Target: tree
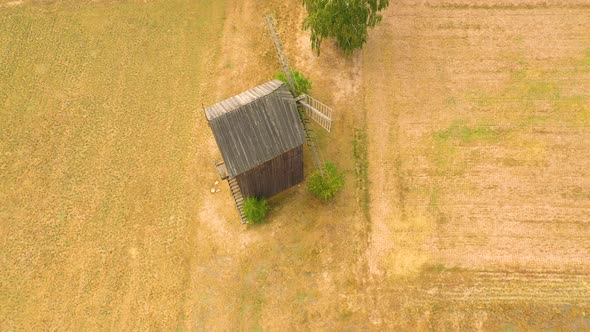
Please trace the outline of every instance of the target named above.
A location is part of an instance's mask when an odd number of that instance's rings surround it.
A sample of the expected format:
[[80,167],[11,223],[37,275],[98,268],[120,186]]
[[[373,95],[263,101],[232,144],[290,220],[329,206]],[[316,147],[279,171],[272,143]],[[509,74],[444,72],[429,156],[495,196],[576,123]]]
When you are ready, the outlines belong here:
[[324,166],[324,176],[319,171],[315,171],[310,177],[308,181],[308,189],[316,196],[324,200],[327,200],[333,197],[341,190],[344,185],[344,178],[343,173],[339,172],[337,166],[330,162],[326,162]]
[[[293,70],[295,71],[291,71],[291,75],[293,79],[295,87],[296,92],[298,96],[304,93],[307,94],[311,87],[311,82],[302,74],[298,71]],[[274,78],[284,82],[288,83],[286,75],[283,71],[280,71],[275,74]]]
[[243,209],[244,213],[246,217],[248,224],[254,224],[261,223],[264,219],[269,209],[268,203],[267,203],[266,199],[259,199],[255,197],[248,197],[244,200]]
[[383,19],[378,13],[389,5],[389,0],[303,0],[304,5],[307,10],[308,14],[303,23],[303,28],[306,30],[311,29],[311,34],[312,48],[317,51],[319,56],[321,43],[323,39],[332,37],[336,39],[337,44],[345,53],[350,54],[354,49],[361,48],[367,39],[369,26],[372,28]]

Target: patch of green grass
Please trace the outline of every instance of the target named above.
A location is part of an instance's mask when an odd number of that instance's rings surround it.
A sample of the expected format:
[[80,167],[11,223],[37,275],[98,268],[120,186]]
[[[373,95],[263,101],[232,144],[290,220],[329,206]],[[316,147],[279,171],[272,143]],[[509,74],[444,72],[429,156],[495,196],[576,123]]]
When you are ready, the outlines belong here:
[[[550,80],[545,72],[532,70],[528,68],[528,62],[521,60],[514,60],[516,63],[516,67],[510,74],[511,79],[508,85],[500,91],[491,95],[486,91],[472,91],[466,95],[466,99],[481,108],[488,108],[492,106],[500,108],[504,108],[508,107],[513,109],[511,113],[520,114],[536,110],[542,104],[550,104],[562,98],[562,93],[558,84]],[[517,106],[511,103],[516,102]]]
[[302,289],[297,292],[297,294],[295,298],[295,302],[304,307],[306,303],[313,302],[318,299],[318,295],[317,290],[311,289]]
[[447,30],[453,30],[457,29],[462,30],[480,30],[482,29],[482,25],[478,24],[464,24],[444,23],[446,24],[442,24],[438,25],[438,29]]
[[308,297],[306,293],[298,293],[296,297],[296,302],[300,303],[304,303],[306,301]]
[[261,329],[261,325],[260,325],[262,309],[265,302],[265,298],[263,294],[258,290],[254,289],[248,289],[246,293],[242,295],[241,302],[243,303],[240,307],[240,314],[241,312],[240,321],[240,325],[245,327],[250,325],[250,329],[256,331]]
[[554,100],[560,98],[561,92],[557,84],[548,80],[545,72],[535,71],[528,68],[528,62],[521,60],[517,61],[518,69],[514,70],[511,74],[512,81],[500,94],[494,97],[500,100],[504,98],[526,100]]
[[433,211],[434,210],[438,209],[438,206],[440,202],[440,198],[439,191],[438,187],[436,187],[430,192],[429,203],[429,210]]
[[545,115],[531,115],[523,118],[519,125],[519,127],[524,127],[539,126],[544,124],[548,121],[548,117]]
[[515,167],[524,165],[525,163],[524,161],[516,159],[511,157],[506,157],[508,158],[503,158],[499,160],[500,164],[506,167]]
[[528,99],[559,99],[560,95],[560,92],[556,84],[541,80],[529,80],[525,81],[524,94]]
[[467,126],[461,121],[456,121],[447,128],[447,129],[433,133],[435,141],[442,143],[452,142],[470,144],[468,143],[489,142],[498,142],[500,135],[499,131],[488,126],[476,125],[478,126]]
[[367,220],[369,219],[370,196],[368,185],[368,177],[367,138],[366,131],[357,129],[354,133],[354,140],[352,141],[353,147],[353,155],[355,162],[355,172],[357,187],[361,193],[360,197],[360,201],[363,212]]
[[447,142],[439,140],[435,140],[433,155],[434,161],[437,168],[438,173],[447,173],[450,171],[458,172],[462,172],[462,170],[458,168],[453,166],[456,162],[456,156],[459,150],[456,146],[452,145]]
[[339,319],[342,320],[347,320],[352,316],[353,312],[347,309],[342,309],[344,310],[339,311]]
[[424,268],[425,271],[438,272],[442,272],[446,270],[447,269],[445,265],[441,264],[436,264],[432,265],[426,265]]
[[575,117],[575,121],[581,124],[585,125],[589,125],[590,123],[590,104],[586,104],[577,112],[576,113]]
[[526,71],[524,70],[516,70],[511,73],[511,77],[513,81],[517,81],[522,80],[525,78],[526,78]]
[[66,214],[62,214],[64,213],[60,214],[57,216],[57,220],[60,222],[64,222],[66,219]]
[[582,125],[586,125],[590,124],[590,98],[583,96],[573,96],[566,98],[556,101],[554,104],[554,108],[560,118],[572,123]]
[[513,332],[517,330],[516,325],[513,323],[506,323],[501,326],[501,331],[504,332]]
[[427,273],[430,272],[438,273],[443,272],[447,272],[458,271],[459,269],[455,267],[448,267],[443,264],[424,264],[422,267],[422,271]]
[[430,191],[429,195],[428,204],[428,210],[434,220],[438,223],[445,223],[448,221],[445,217],[441,212],[439,205],[441,204],[441,194],[438,185],[435,185]]
[[464,121],[458,120],[453,123],[446,129],[433,133],[433,148],[434,150],[432,155],[439,174],[462,174],[467,163],[466,157],[460,154],[460,145],[484,144],[495,143],[499,142],[503,134],[503,132],[490,126],[484,125],[480,125],[470,126],[465,124]]
[[[511,10],[534,9],[546,7],[550,5],[543,3],[538,4],[520,3],[498,3],[482,4],[448,3],[437,5],[429,5],[435,7],[455,10],[474,9],[497,10]],[[585,9],[585,5],[575,5],[575,4],[568,7],[576,8],[580,7]]]
[[457,105],[458,101],[456,97],[451,96],[445,99],[445,104],[449,106],[453,106]]
[[529,66],[528,62],[524,60],[520,59],[518,55],[516,55],[515,58],[510,58],[511,61],[515,61],[516,63],[515,69],[511,72],[512,83],[513,82],[517,82],[521,81],[527,77],[527,69]]
[[579,63],[580,66],[583,66],[590,67],[590,48],[584,52],[584,55],[582,59]]
[[[527,128],[533,126],[542,126],[552,122],[566,123],[577,126],[585,126],[590,124],[590,105],[588,97],[574,94],[569,96],[558,83],[553,80],[550,73],[529,68],[529,64],[524,60],[513,59],[516,65],[514,70],[511,74],[511,82],[501,91],[493,95],[480,91],[473,91],[467,94],[466,98],[475,105],[482,108],[496,107],[507,111],[505,120],[512,122],[515,128]],[[590,49],[586,49],[580,61],[574,62],[580,66],[590,65]],[[468,140],[471,135],[466,135]]]
[[471,92],[466,95],[466,99],[473,103],[474,104],[479,107],[487,107],[493,105],[497,102],[497,99],[493,99],[488,96],[487,94],[479,92]]

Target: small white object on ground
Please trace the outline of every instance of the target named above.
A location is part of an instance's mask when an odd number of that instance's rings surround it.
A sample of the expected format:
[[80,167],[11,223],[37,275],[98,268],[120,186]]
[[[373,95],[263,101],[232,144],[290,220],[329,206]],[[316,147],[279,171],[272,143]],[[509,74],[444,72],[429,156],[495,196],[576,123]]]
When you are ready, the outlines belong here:
[[211,193],[215,193],[215,189],[213,187],[211,190]]
[[217,189],[216,192],[220,192],[220,189]]
[[219,184],[219,181],[215,181],[214,185],[215,185]]

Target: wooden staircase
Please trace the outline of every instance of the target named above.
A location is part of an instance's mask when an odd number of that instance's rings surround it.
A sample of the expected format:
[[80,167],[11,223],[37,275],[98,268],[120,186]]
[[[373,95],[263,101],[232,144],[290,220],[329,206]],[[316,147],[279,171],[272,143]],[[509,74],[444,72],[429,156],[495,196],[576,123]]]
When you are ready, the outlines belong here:
[[231,177],[228,177],[228,183],[230,187],[230,190],[234,199],[236,206],[237,209],[241,219],[242,224],[248,223],[244,213],[243,207],[244,199],[241,193],[240,188],[236,179]]

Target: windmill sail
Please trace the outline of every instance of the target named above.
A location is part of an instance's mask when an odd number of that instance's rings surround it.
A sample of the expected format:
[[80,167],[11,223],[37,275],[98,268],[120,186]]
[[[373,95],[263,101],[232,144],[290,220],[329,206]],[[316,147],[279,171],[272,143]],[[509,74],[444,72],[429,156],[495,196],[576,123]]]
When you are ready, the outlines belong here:
[[291,74],[290,70],[282,51],[280,42],[276,34],[270,15],[266,15],[265,18],[268,26],[271,33],[271,37],[279,58],[280,63],[288,81],[289,88],[292,94],[296,96],[296,91],[294,83]]
[[329,132],[331,131],[332,118],[333,110],[329,107],[317,100],[306,94],[305,93],[303,98],[298,101],[305,109],[306,115],[316,122],[316,123]]
[[[282,52],[280,43],[275,31],[272,21],[271,17],[267,14],[265,17],[269,28],[274,45],[282,67],[286,75],[292,95],[296,95],[295,87],[291,75],[290,70],[286,62],[286,60]],[[304,119],[304,115],[301,111],[299,112],[305,134],[314,156],[315,161],[319,171],[323,177],[324,174],[323,169],[323,163],[321,160],[321,158],[310,130],[307,125]]]

